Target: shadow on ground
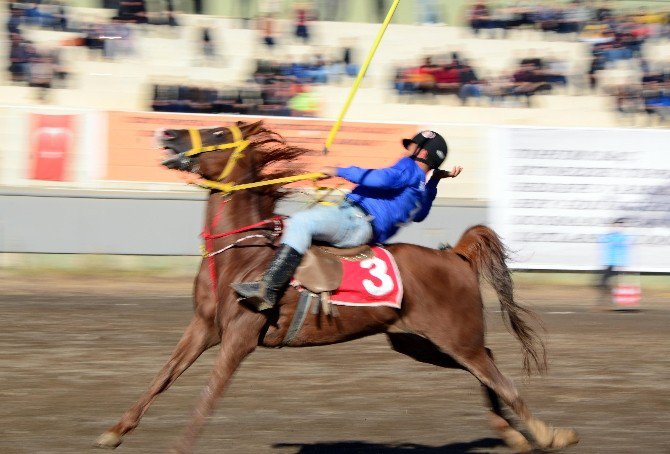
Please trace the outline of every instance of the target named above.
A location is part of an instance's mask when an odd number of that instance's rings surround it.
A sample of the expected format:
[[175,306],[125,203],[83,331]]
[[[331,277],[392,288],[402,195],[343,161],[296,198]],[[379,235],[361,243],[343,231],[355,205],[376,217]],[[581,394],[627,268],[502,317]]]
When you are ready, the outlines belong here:
[[491,438],[482,438],[471,442],[453,443],[441,446],[430,446],[410,443],[400,444],[382,444],[359,441],[350,441],[309,443],[285,443],[275,444],[273,448],[297,448],[296,454],[350,454],[354,453],[371,454],[397,454],[401,453],[422,454],[438,454],[489,453],[491,449],[505,446],[501,439]]

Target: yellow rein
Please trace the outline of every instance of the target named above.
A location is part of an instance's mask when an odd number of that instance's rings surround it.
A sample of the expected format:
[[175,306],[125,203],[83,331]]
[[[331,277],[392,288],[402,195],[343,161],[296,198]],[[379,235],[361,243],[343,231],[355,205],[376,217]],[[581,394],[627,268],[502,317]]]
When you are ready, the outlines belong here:
[[232,125],[228,128],[233,136],[233,142],[219,145],[215,145],[203,147],[200,133],[198,129],[192,128],[188,129],[191,141],[192,148],[188,151],[184,153],[184,156],[194,156],[205,152],[216,151],[221,151],[235,148],[224,169],[216,181],[204,179],[194,183],[192,183],[207,189],[213,189],[228,193],[236,191],[271,185],[288,183],[307,180],[315,181],[326,176],[325,174],[317,172],[298,175],[237,185],[235,182],[222,183],[221,181],[230,175],[237,161],[245,156],[241,152],[248,147],[250,142],[244,139],[241,131],[236,125]]

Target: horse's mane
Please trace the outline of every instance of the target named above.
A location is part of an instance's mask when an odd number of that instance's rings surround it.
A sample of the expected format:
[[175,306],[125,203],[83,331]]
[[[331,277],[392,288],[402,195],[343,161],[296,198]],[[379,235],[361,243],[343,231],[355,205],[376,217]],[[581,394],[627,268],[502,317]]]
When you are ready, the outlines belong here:
[[[250,146],[254,151],[254,161],[256,173],[256,181],[262,181],[298,175],[305,172],[304,166],[295,160],[308,153],[313,153],[313,150],[289,145],[279,133],[262,125],[255,133],[246,138],[250,141]],[[262,186],[255,190],[279,199],[287,195],[287,191],[281,191],[282,184]]]

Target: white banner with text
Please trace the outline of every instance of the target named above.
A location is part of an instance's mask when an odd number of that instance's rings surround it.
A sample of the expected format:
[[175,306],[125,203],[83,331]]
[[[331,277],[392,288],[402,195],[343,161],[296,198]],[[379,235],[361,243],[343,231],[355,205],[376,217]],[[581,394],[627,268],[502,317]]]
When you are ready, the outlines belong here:
[[[529,269],[568,269],[581,270],[598,269],[604,266],[602,236],[616,228],[630,238],[630,258],[627,268],[631,270],[657,272],[670,272],[670,131],[646,129],[585,129],[501,128],[491,130],[491,200],[490,221],[512,251],[513,267]],[[623,224],[613,225],[615,220],[622,220]]]

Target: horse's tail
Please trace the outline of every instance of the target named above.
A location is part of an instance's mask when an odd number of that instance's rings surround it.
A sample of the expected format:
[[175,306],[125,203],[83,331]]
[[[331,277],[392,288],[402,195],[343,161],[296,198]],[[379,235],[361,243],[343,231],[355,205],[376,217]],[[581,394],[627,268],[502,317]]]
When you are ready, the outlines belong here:
[[533,311],[518,304],[514,298],[513,282],[506,261],[508,257],[507,250],[498,235],[489,227],[482,225],[477,225],[466,230],[452,250],[468,261],[476,272],[482,275],[494,289],[499,299],[504,320],[508,329],[516,336],[522,345],[524,370],[527,374],[531,374],[531,360],[540,373],[546,372],[547,367],[546,352],[544,344],[537,332],[528,324],[528,318],[532,319],[542,327],[540,319]]

